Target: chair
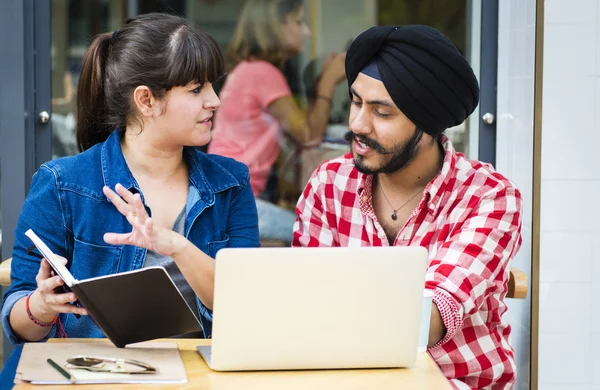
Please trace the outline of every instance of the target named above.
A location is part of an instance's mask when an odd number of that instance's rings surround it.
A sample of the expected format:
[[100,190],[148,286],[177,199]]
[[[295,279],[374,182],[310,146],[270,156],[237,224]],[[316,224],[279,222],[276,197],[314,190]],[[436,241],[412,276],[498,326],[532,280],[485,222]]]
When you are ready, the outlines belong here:
[[520,299],[524,299],[527,297],[528,289],[528,281],[527,276],[524,272],[519,269],[515,267],[511,267],[510,272],[510,276],[508,284],[508,292],[506,296],[508,298]]
[[11,264],[12,258],[8,258],[0,264],[0,286],[10,286],[11,282],[11,275],[10,277],[11,269]]

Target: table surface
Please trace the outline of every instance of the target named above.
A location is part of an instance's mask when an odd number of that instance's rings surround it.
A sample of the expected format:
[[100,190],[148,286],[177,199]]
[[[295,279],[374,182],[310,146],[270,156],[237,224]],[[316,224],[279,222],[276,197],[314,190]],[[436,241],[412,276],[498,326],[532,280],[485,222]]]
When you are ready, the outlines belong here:
[[[188,382],[184,384],[168,385],[161,384],[127,385],[81,385],[88,389],[122,388],[127,389],[167,388],[211,390],[243,389],[247,390],[258,389],[371,389],[389,389],[422,390],[431,389],[440,390],[452,388],[435,363],[427,353],[420,353],[414,366],[410,368],[396,369],[329,370],[283,371],[235,372],[215,372],[208,367],[198,352],[196,346],[201,345],[210,345],[211,340],[201,339],[164,339],[155,341],[177,341],[188,377]],[[65,388],[61,386],[19,384],[13,389],[38,389],[49,390]],[[53,343],[81,341],[98,342],[109,342],[105,339],[49,339]]]

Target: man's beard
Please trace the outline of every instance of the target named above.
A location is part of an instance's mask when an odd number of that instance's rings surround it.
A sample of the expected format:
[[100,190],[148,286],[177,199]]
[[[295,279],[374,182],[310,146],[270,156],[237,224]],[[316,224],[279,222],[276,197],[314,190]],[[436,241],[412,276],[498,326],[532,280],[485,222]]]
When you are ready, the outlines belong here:
[[350,131],[345,134],[344,139],[350,143],[352,149],[352,141],[356,139],[373,150],[377,153],[383,156],[391,156],[388,161],[379,168],[375,168],[365,165],[363,156],[357,155],[354,159],[354,164],[358,171],[364,174],[369,174],[374,175],[382,173],[387,174],[393,173],[406,167],[415,159],[419,152],[420,148],[419,143],[423,135],[423,131],[415,127],[414,134],[406,141],[388,150],[375,141]]

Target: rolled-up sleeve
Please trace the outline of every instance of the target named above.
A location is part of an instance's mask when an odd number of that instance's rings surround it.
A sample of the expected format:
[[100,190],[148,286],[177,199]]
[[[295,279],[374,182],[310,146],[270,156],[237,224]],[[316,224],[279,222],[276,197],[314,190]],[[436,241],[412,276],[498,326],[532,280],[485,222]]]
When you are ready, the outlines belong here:
[[490,294],[496,294],[502,287],[506,291],[509,274],[509,262],[521,245],[521,229],[522,201],[519,191],[509,187],[484,196],[459,226],[455,227],[449,237],[441,246],[432,258],[426,274],[426,288],[434,292],[433,301],[438,307],[446,330],[446,335],[436,346],[442,345],[453,337],[461,328],[465,317],[476,313]]
[[[48,246],[53,252],[60,256],[67,257],[66,249],[66,231],[54,173],[50,168],[43,165],[33,178],[30,190],[21,211],[15,232],[15,243],[13,249],[11,268],[11,285],[4,295],[1,313],[3,330],[13,344],[19,344],[24,342],[13,331],[10,325],[10,315],[15,303],[37,288],[37,284],[35,279],[40,267],[40,259],[28,253],[27,249],[32,243],[24,234],[29,229],[33,229],[36,233]],[[56,325],[54,324],[49,335],[43,340],[56,335]]]
[[[30,291],[17,291],[6,297],[1,311],[2,319],[2,325],[5,333],[13,345],[23,344],[25,341],[15,334],[10,325],[9,319],[11,310],[16,303],[21,299],[27,296]],[[45,341],[56,336],[57,328],[56,324],[52,326],[52,327],[49,333],[45,338],[39,341]]]

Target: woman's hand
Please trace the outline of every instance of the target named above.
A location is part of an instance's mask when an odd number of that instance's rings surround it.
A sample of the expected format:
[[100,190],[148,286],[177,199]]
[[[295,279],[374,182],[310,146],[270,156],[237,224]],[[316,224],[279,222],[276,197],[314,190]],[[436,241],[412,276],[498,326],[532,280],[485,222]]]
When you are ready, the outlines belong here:
[[336,85],[345,80],[345,59],[346,53],[344,52],[339,54],[333,53],[328,56],[323,65],[322,76],[321,78],[323,82],[328,82]]
[[[38,273],[36,277],[37,289],[30,298],[30,310],[35,318],[43,322],[51,322],[58,313],[73,313],[87,315],[87,310],[69,303],[76,301],[78,297],[73,293],[61,293],[57,294],[54,289],[63,285],[64,283],[60,276],[55,275],[46,259],[42,259]],[[57,256],[65,265],[68,261],[63,257]]]
[[148,215],[139,194],[133,194],[120,184],[115,187],[116,193],[106,186],[102,190],[121,214],[126,217],[132,228],[131,233],[105,233],[104,238],[105,242],[112,245],[130,245],[148,249],[165,256],[172,256],[184,247],[186,239],[179,234],[171,230],[155,225],[152,220]]

